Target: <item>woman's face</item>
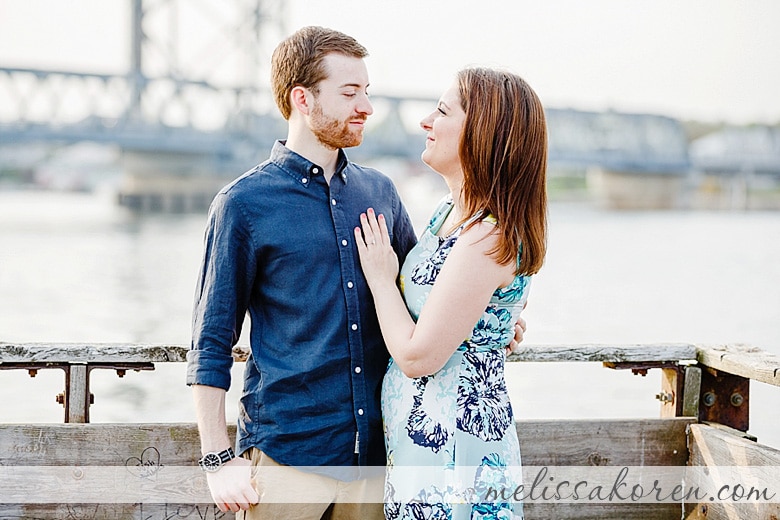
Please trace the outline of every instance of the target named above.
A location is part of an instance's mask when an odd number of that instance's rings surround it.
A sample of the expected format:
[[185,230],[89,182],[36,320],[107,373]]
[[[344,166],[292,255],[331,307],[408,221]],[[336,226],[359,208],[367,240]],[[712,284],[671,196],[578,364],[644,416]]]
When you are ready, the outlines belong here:
[[421,127],[427,132],[426,147],[422,154],[422,161],[444,177],[462,176],[462,170],[458,151],[465,120],[465,113],[462,107],[457,84],[453,84],[440,98],[436,110],[429,115],[420,122]]

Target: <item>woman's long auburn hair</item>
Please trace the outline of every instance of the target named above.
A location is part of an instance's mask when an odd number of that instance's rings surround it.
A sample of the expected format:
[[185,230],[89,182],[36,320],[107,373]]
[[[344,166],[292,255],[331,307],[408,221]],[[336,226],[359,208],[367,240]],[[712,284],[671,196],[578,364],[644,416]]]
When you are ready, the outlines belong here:
[[521,256],[515,274],[533,275],[541,269],[546,252],[547,232],[547,195],[546,191],[547,139],[546,121],[542,104],[536,94],[523,79],[512,73],[484,68],[467,68],[456,74],[461,102],[466,115],[459,151],[464,176],[462,194],[465,218],[478,214],[491,214],[497,219],[498,244],[490,252],[501,266],[517,261],[519,251]]

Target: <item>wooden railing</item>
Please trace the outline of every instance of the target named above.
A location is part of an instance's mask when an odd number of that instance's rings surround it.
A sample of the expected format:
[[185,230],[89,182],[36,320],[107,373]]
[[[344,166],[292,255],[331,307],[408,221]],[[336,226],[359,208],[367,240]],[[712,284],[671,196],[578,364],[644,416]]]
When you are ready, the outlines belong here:
[[[519,420],[517,426],[524,466],[755,466],[780,467],[780,451],[757,443],[749,434],[750,379],[780,387],[780,357],[747,346],[700,346],[688,344],[632,345],[586,345],[566,346],[526,346],[508,358],[513,362],[598,362],[611,369],[628,369],[641,374],[654,369],[662,370],[660,417],[634,420]],[[23,369],[31,372],[53,368],[63,370],[66,385],[61,395],[66,424],[0,424],[0,472],[15,467],[126,467],[132,475],[135,468],[193,467],[199,455],[197,428],[193,423],[89,424],[90,374],[95,369],[115,370],[121,375],[128,370],[152,370],[158,362],[184,362],[188,347],[177,345],[0,343],[0,369]],[[182,486],[180,503],[98,503],[74,504],[69,501],[38,503],[18,502],[0,504],[0,518],[140,518],[151,520],[167,518],[232,518],[219,512],[209,501],[204,478],[196,471],[194,481]],[[641,519],[690,518],[780,518],[780,503],[745,504],[695,503],[614,503],[606,504],[526,503],[526,518],[600,518]],[[245,347],[234,348],[235,361],[244,361],[248,355]],[[0,477],[0,494],[16,484]],[[193,504],[193,492],[205,500]]]

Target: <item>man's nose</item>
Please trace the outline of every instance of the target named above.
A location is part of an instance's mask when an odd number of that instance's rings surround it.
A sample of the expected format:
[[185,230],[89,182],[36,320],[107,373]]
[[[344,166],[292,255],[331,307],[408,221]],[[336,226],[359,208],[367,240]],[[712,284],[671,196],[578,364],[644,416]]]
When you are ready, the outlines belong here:
[[371,115],[373,112],[373,107],[367,95],[362,95],[359,103],[357,107],[358,111],[367,115]]

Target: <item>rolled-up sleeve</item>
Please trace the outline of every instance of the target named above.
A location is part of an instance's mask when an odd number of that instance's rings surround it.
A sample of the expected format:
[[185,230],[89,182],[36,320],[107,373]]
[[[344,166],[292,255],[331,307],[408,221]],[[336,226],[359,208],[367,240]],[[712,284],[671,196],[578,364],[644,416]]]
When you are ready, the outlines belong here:
[[187,355],[187,385],[197,384],[229,389],[231,381],[232,349],[238,340],[249,303],[256,270],[256,257],[252,234],[240,204],[231,198],[229,192],[222,192],[216,196],[209,212],[209,218],[205,236],[204,253],[198,277],[193,311],[191,348]]

